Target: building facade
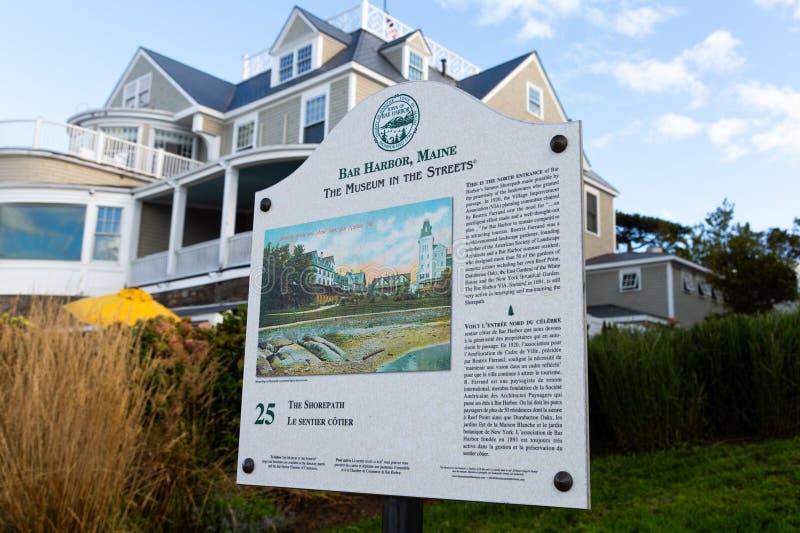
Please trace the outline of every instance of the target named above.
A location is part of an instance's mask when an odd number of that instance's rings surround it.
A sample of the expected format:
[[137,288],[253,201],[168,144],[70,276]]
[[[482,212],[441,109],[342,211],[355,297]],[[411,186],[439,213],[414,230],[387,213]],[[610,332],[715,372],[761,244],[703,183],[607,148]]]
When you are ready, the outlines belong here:
[[[350,10],[326,20],[295,6],[269,49],[244,58],[242,80],[234,84],[146,48],[138,49],[103,106],[80,112],[63,124],[42,121],[0,122],[0,207],[7,213],[27,213],[45,222],[45,208],[70,212],[72,242],[80,241],[80,257],[73,248],[57,257],[45,257],[24,247],[48,247],[0,214],[0,229],[6,242],[31,241],[11,249],[0,244],[0,268],[8,274],[0,285],[0,297],[9,298],[17,294],[95,295],[130,286],[142,287],[166,304],[190,314],[195,307],[238,303],[247,300],[254,193],[289,176],[353,107],[381,89],[408,81],[433,81],[457,87],[505,115],[532,122],[559,122],[569,120],[536,52],[532,52],[483,70],[414,29],[364,1]],[[584,161],[585,222],[584,239],[587,258],[615,252],[614,199],[619,193]],[[433,277],[449,258],[434,242],[422,273]],[[320,274],[331,274],[323,282],[333,284],[337,274],[320,266]],[[83,219],[78,216],[75,206],[83,206]],[[56,232],[50,241],[63,238]]]
[[644,253],[623,253],[602,255],[588,260],[586,266],[586,294],[588,316],[601,322],[616,324],[641,324],[646,322],[689,326],[701,321],[710,315],[723,313],[723,298],[720,292],[711,288],[709,281],[712,272],[702,266],[677,256],[655,249]]

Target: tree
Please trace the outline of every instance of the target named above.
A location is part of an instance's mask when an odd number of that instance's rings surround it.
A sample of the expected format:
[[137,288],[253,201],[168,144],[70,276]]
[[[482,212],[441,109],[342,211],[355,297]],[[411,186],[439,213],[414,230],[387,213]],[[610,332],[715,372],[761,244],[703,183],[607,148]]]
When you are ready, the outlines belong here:
[[679,253],[687,248],[687,240],[692,231],[690,227],[659,218],[636,214],[623,213],[618,211],[616,215],[616,221],[617,243],[626,247],[626,251],[631,252],[654,246],[660,247],[670,253]]
[[777,303],[796,300],[798,295],[795,267],[800,254],[800,221],[796,220],[792,232],[774,227],[763,232],[754,231],[748,223],[733,223],[734,205],[725,200],[721,206],[707,216],[704,223],[694,228],[687,254],[690,258],[712,270],[712,285],[723,293],[726,305],[732,312],[751,313],[770,310]]

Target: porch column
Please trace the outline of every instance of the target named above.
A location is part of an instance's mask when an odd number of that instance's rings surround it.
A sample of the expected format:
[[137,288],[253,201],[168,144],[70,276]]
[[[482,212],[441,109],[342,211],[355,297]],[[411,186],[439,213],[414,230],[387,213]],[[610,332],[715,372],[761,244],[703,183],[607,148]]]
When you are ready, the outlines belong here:
[[226,267],[230,264],[229,249],[229,238],[234,237],[235,231],[239,176],[239,169],[232,166],[226,168],[224,180],[219,248],[219,264],[221,269]]
[[185,186],[175,186],[173,194],[173,200],[171,216],[167,269],[167,274],[170,278],[176,274],[177,252],[182,246],[182,242],[184,230],[185,214],[186,208],[187,190]]

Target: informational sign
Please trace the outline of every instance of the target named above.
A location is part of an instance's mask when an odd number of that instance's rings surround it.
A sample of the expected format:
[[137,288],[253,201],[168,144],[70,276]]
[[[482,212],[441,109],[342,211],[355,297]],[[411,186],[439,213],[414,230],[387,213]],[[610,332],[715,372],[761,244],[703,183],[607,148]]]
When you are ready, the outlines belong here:
[[238,483],[246,484],[437,498],[584,508],[589,506],[585,305],[582,242],[582,170],[580,122],[532,125],[505,117],[464,93],[441,83],[420,82],[397,85],[371,96],[346,115],[308,160],[288,178],[256,195],[239,454]]

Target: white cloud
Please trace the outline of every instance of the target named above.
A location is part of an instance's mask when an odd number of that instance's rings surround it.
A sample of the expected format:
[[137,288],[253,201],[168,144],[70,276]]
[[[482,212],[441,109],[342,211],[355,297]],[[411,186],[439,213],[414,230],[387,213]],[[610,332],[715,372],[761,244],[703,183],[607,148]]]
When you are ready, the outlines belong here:
[[755,0],[754,3],[759,7],[767,9],[777,8],[782,9],[787,9],[791,10],[794,18],[800,19],[800,0]]
[[752,82],[738,86],[737,90],[740,102],[744,106],[749,109],[780,116],[782,115],[800,121],[800,91],[786,87],[782,88],[758,82]]
[[775,86],[758,82],[745,83],[737,88],[739,101],[742,108],[757,113],[766,120],[763,128],[753,134],[751,138],[752,144],[756,151],[764,153],[769,152],[786,154],[795,157],[800,157],[800,91],[792,88]]
[[611,74],[620,84],[637,92],[653,94],[688,94],[691,98],[689,107],[696,108],[704,106],[709,94],[709,89],[700,77],[701,72],[707,71],[716,72],[730,72],[740,67],[744,61],[738,50],[741,45],[728,31],[718,30],[708,35],[703,41],[681,52],[671,59],[665,61],[651,58],[632,61],[619,61],[613,64],[599,63],[594,66],[594,71],[604,71]]
[[550,38],[554,36],[554,32],[551,25],[534,19],[528,19],[523,28],[517,34],[517,39],[524,41],[530,40],[534,38]]
[[731,143],[732,139],[747,132],[750,126],[750,121],[738,118],[722,118],[708,126],[708,135],[710,139],[715,145],[722,146]]
[[597,26],[628,37],[642,37],[652,34],[655,26],[679,14],[677,9],[655,5],[646,5],[634,8],[624,8],[613,14],[607,14],[603,9],[608,5],[602,2],[589,3],[582,0],[436,0],[445,9],[477,9],[479,23],[487,25],[500,23],[509,20],[518,21],[522,26],[516,35],[517,39],[525,41],[534,39],[551,38],[555,36],[558,21],[570,17],[582,17]]
[[671,113],[667,113],[657,118],[655,122],[655,130],[657,134],[664,138],[675,140],[683,139],[694,136],[701,132],[704,128],[703,124],[687,116]]
[[[629,37],[643,37],[652,34],[655,26],[677,15],[679,10],[668,7],[661,7],[657,6],[653,7],[646,6],[633,9],[625,9],[619,12],[616,16],[613,27],[616,32]],[[595,18],[598,14],[589,14],[590,20]]]
[[611,67],[611,74],[620,84],[640,93],[688,93],[691,97],[691,107],[699,107],[704,104],[708,95],[708,88],[687,67],[682,59],[677,58],[667,62],[651,59],[633,62],[619,62]]
[[720,72],[729,72],[735,70],[744,63],[744,59],[738,52],[741,42],[733,37],[729,31],[718,30],[713,32],[700,43],[682,53],[680,57],[683,62],[692,64],[701,70]]

